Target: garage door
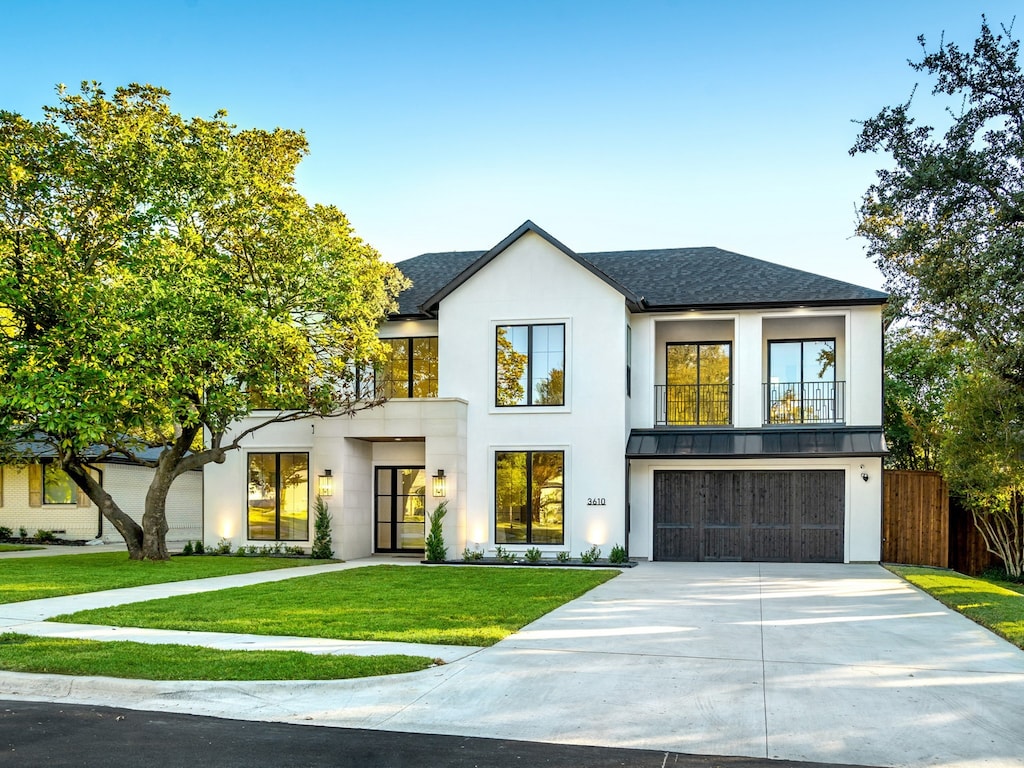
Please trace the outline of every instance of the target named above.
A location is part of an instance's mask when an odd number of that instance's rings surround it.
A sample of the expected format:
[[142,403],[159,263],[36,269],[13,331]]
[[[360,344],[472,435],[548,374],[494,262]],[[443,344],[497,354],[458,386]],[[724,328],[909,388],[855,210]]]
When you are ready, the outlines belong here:
[[654,471],[654,559],[680,561],[728,561],[843,562],[845,476],[842,470],[795,470],[791,471]]

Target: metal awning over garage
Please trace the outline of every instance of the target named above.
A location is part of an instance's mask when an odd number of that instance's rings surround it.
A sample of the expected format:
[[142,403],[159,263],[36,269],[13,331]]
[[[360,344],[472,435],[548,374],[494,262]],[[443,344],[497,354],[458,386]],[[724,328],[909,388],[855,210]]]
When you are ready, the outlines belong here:
[[882,457],[887,454],[882,428],[853,427],[781,429],[774,428],[737,430],[712,429],[646,429],[632,430],[626,446],[626,459],[654,458],[778,458],[868,456]]

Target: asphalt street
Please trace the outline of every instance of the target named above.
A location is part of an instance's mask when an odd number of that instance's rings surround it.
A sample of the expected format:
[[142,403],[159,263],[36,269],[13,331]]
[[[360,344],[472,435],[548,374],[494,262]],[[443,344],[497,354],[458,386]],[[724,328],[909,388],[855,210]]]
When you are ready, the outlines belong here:
[[532,766],[590,768],[825,768],[826,764],[743,757],[708,757],[658,751],[563,745],[532,742],[258,722],[90,706],[0,700],[0,766],[122,768],[127,765],[144,765],[148,768],[233,768],[331,766],[342,768],[404,768],[408,766],[429,766],[433,768],[504,768]]

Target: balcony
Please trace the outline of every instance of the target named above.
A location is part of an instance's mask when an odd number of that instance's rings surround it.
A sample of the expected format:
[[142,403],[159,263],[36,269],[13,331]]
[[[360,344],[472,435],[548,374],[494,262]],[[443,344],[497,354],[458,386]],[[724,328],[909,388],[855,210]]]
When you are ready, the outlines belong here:
[[811,382],[772,382],[763,385],[763,423],[768,424],[832,424],[845,422],[845,381],[813,381]]
[[729,426],[732,422],[732,384],[727,384],[655,385],[655,426]]

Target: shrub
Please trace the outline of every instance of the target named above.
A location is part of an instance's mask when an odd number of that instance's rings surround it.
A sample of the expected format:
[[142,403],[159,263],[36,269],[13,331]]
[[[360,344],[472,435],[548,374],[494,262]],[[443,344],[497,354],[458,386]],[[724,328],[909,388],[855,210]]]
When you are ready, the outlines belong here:
[[27,530],[25,526],[20,526],[19,529],[19,537],[25,539],[28,535]]
[[609,555],[609,563],[618,564],[626,563],[628,560],[626,551],[624,547],[616,543],[613,547]]
[[592,545],[589,549],[580,553],[581,562],[585,564],[593,564],[601,557],[601,549],[596,546],[598,545]]
[[495,546],[495,558],[501,562],[508,563],[515,562],[516,554],[499,545]]
[[0,526],[0,539],[7,539],[11,538],[13,533],[12,529],[6,526]]
[[429,515],[430,523],[430,529],[425,541],[425,554],[428,562],[443,562],[447,556],[447,548],[444,542],[442,526],[442,522],[447,510],[447,499],[438,504],[433,514]]
[[232,546],[231,541],[226,538],[221,538],[216,546],[212,550],[214,554],[227,555],[232,553]]
[[483,556],[483,551],[470,549],[468,546],[463,550],[462,556],[464,561],[469,562],[482,560]]
[[51,530],[43,529],[37,529],[35,538],[41,542],[53,542],[57,541],[57,536]]
[[194,551],[192,542],[188,540],[182,549],[181,554],[187,556],[193,555]]
[[205,553],[205,548],[202,540],[197,540],[195,543],[194,551],[196,555],[201,555]]
[[525,554],[525,558],[528,562],[533,563],[539,562],[542,558],[542,553],[537,547],[531,547],[526,550]]
[[567,551],[559,551],[556,556],[557,561],[562,563],[569,562],[570,558],[570,553]]
[[331,531],[332,519],[327,503],[318,495],[315,501],[315,513],[314,538],[311,550],[311,557],[318,559],[328,559],[333,558],[334,554],[332,546],[332,535]]

